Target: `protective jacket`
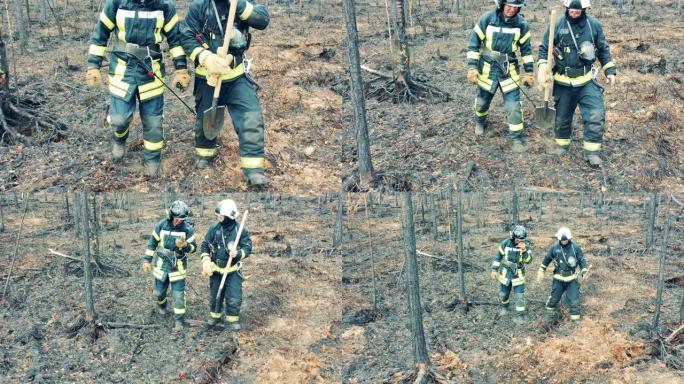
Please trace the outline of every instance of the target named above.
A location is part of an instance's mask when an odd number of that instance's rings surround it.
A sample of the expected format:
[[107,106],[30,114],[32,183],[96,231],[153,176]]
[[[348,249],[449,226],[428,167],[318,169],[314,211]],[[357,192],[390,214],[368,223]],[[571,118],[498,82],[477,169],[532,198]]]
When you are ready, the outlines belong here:
[[514,287],[525,283],[525,265],[530,263],[532,259],[530,248],[530,244],[528,240],[519,240],[524,242],[526,250],[522,252],[521,248],[517,247],[513,239],[508,238],[503,241],[498,249],[491,266],[494,271],[498,272],[497,280],[503,285],[507,285],[512,283]]
[[507,93],[517,88],[516,82],[520,85],[519,67],[516,52],[520,51],[525,72],[534,72],[534,60],[530,40],[531,35],[528,24],[520,13],[511,18],[505,18],[501,10],[497,9],[486,13],[481,17],[473,29],[469,42],[467,52],[468,68],[479,68],[478,85],[483,89],[493,94],[500,83],[503,92]]
[[[223,273],[229,258],[229,251],[236,238],[239,227],[238,223],[233,220],[226,220],[226,222],[218,222],[209,227],[200,247],[202,257],[209,256],[216,266],[215,272]],[[252,246],[252,242],[248,230],[244,226],[237,248],[238,255],[232,261],[230,267],[229,272],[235,271],[241,267],[241,261],[251,254]]]
[[[171,282],[182,280],[186,278],[187,258],[187,253],[194,253],[196,249],[196,244],[194,231],[191,225],[185,221],[178,226],[174,226],[171,220],[167,219],[163,219],[156,224],[153,231],[148,240],[147,249],[145,253],[144,259],[153,264],[153,275],[157,280],[165,281],[167,276]],[[185,240],[189,245],[184,249],[179,249],[175,240]]]
[[[565,15],[561,16],[555,23],[554,50],[554,58],[553,77],[556,84],[573,87],[580,87],[591,81],[594,77],[591,66],[597,57],[605,74],[608,75],[617,73],[617,69],[613,63],[611,53],[600,22],[593,17],[587,15],[586,11],[579,17],[574,19]],[[549,36],[548,26],[539,49],[539,63],[546,63],[547,59]],[[590,51],[588,55],[581,55],[580,50],[583,43],[591,43],[595,48],[595,53]]]
[[588,265],[585,257],[579,245],[571,241],[564,246],[559,242],[551,246],[543,260],[541,266],[542,271],[546,269],[553,260],[555,266],[553,278],[560,281],[568,282],[576,279],[576,268],[579,267],[583,273],[587,271]]
[[92,35],[88,58],[88,66],[97,68],[101,66],[110,35],[115,34],[110,58],[108,83],[111,94],[124,100],[130,100],[138,89],[141,102],[162,95],[164,90],[162,82],[150,72],[150,68],[161,79],[165,73],[164,62],[160,45],[165,35],[176,70],[187,68],[186,58],[181,42],[175,3],[173,0],[105,0],[104,6]]
[[[206,68],[199,63],[211,52],[216,53],[217,49],[223,45],[229,8],[229,1],[195,0],[191,3],[186,17],[181,27],[183,46],[194,62],[196,75],[205,78],[207,74]],[[262,30],[267,27],[270,19],[267,8],[263,6],[244,1],[244,9],[240,9],[241,2],[238,2],[238,8],[234,24],[234,35],[229,45],[229,52],[234,58],[231,64],[232,72],[221,77],[223,81],[231,80],[245,73],[244,53],[249,47],[251,36],[249,31],[250,27]]]

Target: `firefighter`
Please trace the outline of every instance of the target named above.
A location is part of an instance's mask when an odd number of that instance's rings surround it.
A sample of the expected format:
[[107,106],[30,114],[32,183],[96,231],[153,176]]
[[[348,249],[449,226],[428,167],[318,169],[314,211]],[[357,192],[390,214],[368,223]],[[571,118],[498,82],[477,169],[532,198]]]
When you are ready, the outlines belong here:
[[245,56],[251,41],[250,27],[262,30],[268,26],[269,14],[266,7],[243,0],[238,0],[233,33],[227,56],[220,49],[223,43],[229,7],[228,1],[194,0],[189,7],[188,13],[181,27],[184,48],[189,54],[196,66],[194,91],[196,113],[195,138],[196,166],[201,169],[207,167],[213,160],[217,152],[217,138],[208,139],[203,132],[203,112],[211,107],[215,83],[220,75],[222,82],[218,105],[227,107],[239,140],[241,168],[249,184],[255,186],[264,186],[267,182],[264,172],[264,122],[262,110],[256,92],[256,84],[249,76],[250,61]]
[[157,300],[157,308],[159,313],[163,315],[167,313],[167,290],[170,284],[172,293],[174,318],[175,322],[173,332],[179,332],[185,327],[186,299],[185,294],[187,267],[187,253],[195,253],[196,245],[194,231],[192,225],[186,221],[188,214],[188,206],[182,201],[173,201],[166,213],[166,217],[156,224],[148,241],[143,264],[143,271],[147,273],[151,270],[155,279],[154,294]]
[[511,290],[514,294],[516,315],[513,320],[517,323],[521,323],[524,319],[526,309],[526,305],[524,297],[525,281],[525,266],[531,262],[532,258],[530,248],[530,244],[527,238],[527,232],[524,226],[520,225],[516,225],[510,233],[509,238],[503,240],[499,247],[492,263],[491,278],[500,282],[499,299],[501,309],[499,314],[504,315],[508,312]]
[[[467,51],[468,81],[478,86],[474,112],[476,116],[475,135],[484,135],[490,104],[498,88],[502,90],[509,134],[513,142],[511,150],[517,153],[524,152],[526,147],[523,141],[523,116],[519,85],[530,87],[534,84],[534,60],[531,47],[529,26],[520,12],[524,4],[524,0],[496,0],[496,9],[485,13],[479,20],[472,31]],[[519,62],[516,54],[519,50],[526,75],[521,77],[519,73]]]
[[602,147],[605,121],[605,107],[603,97],[603,86],[596,80],[599,70],[594,64],[598,58],[609,85],[614,85],[617,69],[613,62],[608,43],[604,35],[601,23],[586,13],[590,5],[590,0],[564,0],[565,14],[556,21],[555,26],[552,79],[548,79],[548,67],[547,58],[549,35],[548,27],[539,48],[538,81],[541,87],[551,86],[552,80],[556,111],[555,132],[556,154],[564,156],[571,142],[573,114],[579,104],[584,127],[583,147],[585,158],[593,168],[602,165],[602,160],[599,155]]
[[572,235],[570,230],[566,227],[560,227],[556,234],[558,242],[552,245],[543,260],[537,274],[537,282],[540,283],[549,264],[553,261],[555,266],[553,274],[553,279],[550,296],[546,303],[545,309],[551,314],[557,313],[559,308],[559,303],[564,292],[569,309],[571,321],[579,322],[581,317],[580,306],[580,285],[582,277],[588,270],[588,266],[587,261],[581,248],[578,244],[572,241]]
[[159,170],[161,158],[161,150],[164,144],[163,121],[163,100],[165,68],[161,46],[162,41],[166,36],[175,69],[172,87],[187,88],[190,82],[185,53],[182,47],[175,2],[170,0],[105,0],[104,7],[93,31],[88,57],[88,69],[86,73],[86,83],[92,87],[101,83],[100,67],[104,57],[110,34],[114,33],[109,64],[108,80],[111,99],[105,124],[113,133],[112,159],[117,162],[123,159],[126,147],[125,142],[129,135],[129,128],[137,102],[143,127],[144,159],[148,176],[155,176]]
[[[233,200],[229,199],[220,202],[214,211],[219,221],[210,226],[201,244],[202,268],[202,274],[210,278],[209,291],[210,299],[209,320],[212,325],[218,324],[223,316],[222,307],[225,312],[225,323],[233,330],[241,330],[239,319],[240,309],[242,302],[242,289],[243,277],[241,269],[243,261],[252,253],[252,242],[247,228],[243,227],[237,246],[232,250],[238,233],[239,225],[236,220],[239,214],[236,204]],[[221,281],[226,268],[228,274],[218,301],[217,296]],[[230,257],[234,258],[228,266],[228,261]]]

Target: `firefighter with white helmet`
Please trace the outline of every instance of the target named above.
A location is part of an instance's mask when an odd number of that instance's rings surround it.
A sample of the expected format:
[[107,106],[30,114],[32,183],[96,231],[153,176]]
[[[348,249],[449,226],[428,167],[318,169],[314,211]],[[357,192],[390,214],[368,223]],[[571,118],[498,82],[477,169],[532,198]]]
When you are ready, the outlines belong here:
[[[593,64],[598,61],[609,85],[614,85],[617,72],[601,23],[595,18],[587,15],[587,9],[591,7],[590,0],[563,0],[566,13],[555,22],[553,63],[547,62],[549,35],[549,27],[546,31],[539,49],[538,72],[538,81],[541,87],[553,87],[556,113],[555,126],[555,134],[556,154],[561,155],[566,153],[572,138],[572,121],[575,109],[579,106],[584,127],[583,147],[585,157],[591,166],[598,167],[603,163],[600,155],[605,127],[605,106],[603,96],[603,87],[596,78],[600,69]],[[548,79],[550,63],[551,67],[552,78]]]
[[526,309],[526,305],[524,297],[525,283],[525,268],[532,260],[530,245],[525,227],[521,225],[516,225],[510,233],[509,237],[502,241],[493,260],[491,268],[491,277],[499,282],[500,287],[499,292],[499,299],[502,315],[507,314],[511,291],[514,293],[516,315],[513,320],[518,323],[522,323]]
[[588,264],[585,256],[579,244],[572,241],[572,235],[570,229],[566,227],[560,227],[556,234],[557,242],[551,246],[543,260],[537,275],[537,282],[541,282],[545,272],[550,263],[553,261],[555,266],[553,274],[553,279],[550,296],[546,303],[546,310],[551,313],[557,313],[559,309],[559,303],[564,292],[568,306],[571,320],[578,322],[581,318],[580,307],[580,283],[583,276],[588,270]]
[[[210,301],[209,320],[212,325],[218,324],[223,316],[230,329],[235,330],[241,329],[239,321],[240,308],[242,303],[242,289],[243,277],[241,269],[242,263],[252,252],[252,243],[247,227],[243,228],[237,247],[233,250],[233,246],[236,239],[239,227],[237,220],[239,213],[236,203],[231,199],[220,201],[215,210],[218,222],[210,226],[200,247],[202,259],[202,274],[210,278]],[[217,301],[217,295],[224,272],[228,273],[222,292]],[[229,266],[228,264],[229,257],[233,257]]]

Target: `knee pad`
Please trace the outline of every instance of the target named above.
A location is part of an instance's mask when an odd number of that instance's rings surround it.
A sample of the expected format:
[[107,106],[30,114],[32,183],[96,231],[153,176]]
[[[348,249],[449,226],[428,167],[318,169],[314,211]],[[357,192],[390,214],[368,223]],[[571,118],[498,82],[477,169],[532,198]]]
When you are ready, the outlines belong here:
[[508,101],[504,103],[504,110],[508,116],[511,116],[522,117],[521,109],[522,107],[522,101]]
[[117,131],[122,131],[126,129],[130,124],[132,120],[133,116],[132,114],[127,116],[126,115],[112,114],[108,114],[106,120],[109,127]]
[[228,307],[236,308],[240,308],[242,301],[242,299],[238,298],[229,298],[228,297],[227,302]]
[[159,115],[155,116],[146,116],[141,119],[144,131],[161,131],[163,124],[163,116]]
[[174,308],[185,308],[185,292],[183,291],[174,291],[172,292]]

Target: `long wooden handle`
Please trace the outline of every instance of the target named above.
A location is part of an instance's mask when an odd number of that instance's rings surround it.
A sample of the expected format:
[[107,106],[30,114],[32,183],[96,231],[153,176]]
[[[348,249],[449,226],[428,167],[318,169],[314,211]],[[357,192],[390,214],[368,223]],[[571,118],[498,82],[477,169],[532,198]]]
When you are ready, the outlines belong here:
[[[553,60],[554,43],[555,27],[555,19],[556,11],[552,9],[550,16],[549,39],[548,49],[547,56],[547,78],[552,79],[552,69],[554,65]],[[547,105],[550,98],[551,98],[552,88],[552,80],[550,84],[546,84],[545,91],[544,100]]]
[[[242,219],[237,233],[236,238],[230,251],[236,251],[238,243],[239,243],[240,239],[248,213],[248,211],[245,211]],[[230,255],[224,271],[220,285],[216,297],[217,301],[220,298],[220,294],[225,283],[226,278],[228,274],[229,269],[233,259],[233,255]]]
[[[221,52],[227,52],[228,50],[229,43],[232,38],[234,28],[233,27],[236,12],[237,4],[237,0],[230,1],[230,3],[228,19],[226,25],[225,34]],[[214,100],[218,98],[220,94],[221,84],[221,76],[217,74],[217,79],[215,88],[213,96]]]

